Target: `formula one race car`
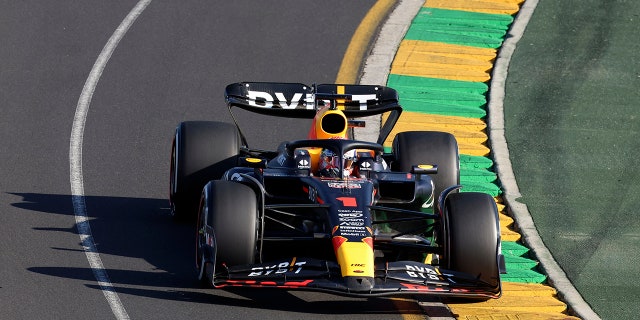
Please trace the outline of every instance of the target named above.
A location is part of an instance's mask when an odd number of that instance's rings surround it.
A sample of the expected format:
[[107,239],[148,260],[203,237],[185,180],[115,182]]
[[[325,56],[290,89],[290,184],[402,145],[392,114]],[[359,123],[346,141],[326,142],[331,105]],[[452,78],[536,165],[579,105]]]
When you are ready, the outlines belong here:
[[[234,117],[235,124],[209,121],[192,121],[180,123],[175,132],[171,160],[170,201],[174,217],[197,219],[196,263],[201,281],[207,286],[217,288],[242,287],[267,287],[314,290],[354,296],[371,296],[405,294],[426,294],[486,299],[499,297],[501,293],[500,273],[504,270],[497,208],[493,198],[485,193],[460,192],[458,144],[452,135],[444,132],[416,131],[398,133],[393,140],[391,152],[386,152],[382,145],[402,112],[396,90],[385,86],[327,84],[310,86],[302,84],[245,82],[227,85],[225,95],[229,111],[235,107],[265,115],[313,120],[308,139],[284,142],[272,151],[250,149]],[[384,120],[376,142],[351,140],[353,130],[366,126],[363,118],[382,114]]]

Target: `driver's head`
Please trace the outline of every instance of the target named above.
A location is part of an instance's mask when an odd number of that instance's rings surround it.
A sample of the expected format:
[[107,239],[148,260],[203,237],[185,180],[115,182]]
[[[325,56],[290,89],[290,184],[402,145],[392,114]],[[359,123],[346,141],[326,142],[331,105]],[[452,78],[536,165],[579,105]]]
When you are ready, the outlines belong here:
[[[341,158],[332,151],[328,149],[323,149],[320,158],[319,169],[318,173],[320,176],[329,177],[340,178],[340,166],[339,162]],[[355,149],[348,151],[342,156],[343,162],[342,168],[343,170],[343,177],[347,177],[352,175],[353,169],[353,163],[355,159],[356,153]]]
[[345,139],[347,136],[348,123],[346,117],[342,111],[337,109],[331,109],[327,106],[320,109],[314,118],[308,137],[310,139]]

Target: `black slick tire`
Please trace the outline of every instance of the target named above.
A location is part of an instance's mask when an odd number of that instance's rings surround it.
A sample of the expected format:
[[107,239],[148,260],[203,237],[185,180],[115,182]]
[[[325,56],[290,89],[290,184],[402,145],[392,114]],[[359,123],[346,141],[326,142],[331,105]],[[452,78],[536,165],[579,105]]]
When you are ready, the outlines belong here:
[[472,192],[465,193],[450,193],[445,200],[444,217],[445,238],[444,255],[440,260],[446,269],[466,273],[478,278],[495,290],[496,294],[500,289],[500,273],[498,259],[500,239],[499,220],[497,207],[493,198],[489,194]]
[[199,278],[202,282],[208,285],[212,284],[215,271],[223,265],[229,266],[253,264],[256,259],[257,247],[258,214],[257,197],[253,189],[241,183],[222,180],[215,180],[206,184],[203,190],[198,220],[197,249],[197,265],[200,271]]
[[459,158],[457,141],[453,135],[445,132],[425,131],[410,131],[408,132],[401,132],[396,135],[393,141],[392,146],[395,160],[392,164],[392,170],[396,171],[409,172],[414,165],[427,164],[434,164],[438,166],[438,170],[437,174],[431,176],[434,183],[434,195],[437,199],[442,191],[451,186],[459,184],[460,180]]
[[172,215],[177,219],[187,219],[196,217],[198,203],[202,189],[207,182],[211,180],[219,179],[225,171],[235,166],[237,162],[237,158],[241,144],[241,140],[236,127],[228,123],[209,121],[189,121],[180,123],[176,129],[172,145],[170,173],[170,202]]

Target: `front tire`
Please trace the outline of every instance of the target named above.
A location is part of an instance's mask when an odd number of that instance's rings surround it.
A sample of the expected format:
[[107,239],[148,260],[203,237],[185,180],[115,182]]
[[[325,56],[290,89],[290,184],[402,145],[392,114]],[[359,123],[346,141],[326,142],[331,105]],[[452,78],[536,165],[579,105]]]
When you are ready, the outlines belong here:
[[444,257],[441,257],[441,261],[446,269],[467,273],[478,278],[499,293],[500,289],[499,251],[500,239],[499,218],[496,203],[490,195],[484,193],[470,192],[468,193],[453,193],[448,195],[445,201],[444,216],[444,224],[445,232]]
[[198,278],[209,286],[213,285],[215,271],[223,264],[228,266],[253,264],[256,259],[257,253],[258,207],[256,194],[250,187],[238,182],[217,180],[206,184],[203,190],[198,220],[197,247],[196,261],[200,272]]

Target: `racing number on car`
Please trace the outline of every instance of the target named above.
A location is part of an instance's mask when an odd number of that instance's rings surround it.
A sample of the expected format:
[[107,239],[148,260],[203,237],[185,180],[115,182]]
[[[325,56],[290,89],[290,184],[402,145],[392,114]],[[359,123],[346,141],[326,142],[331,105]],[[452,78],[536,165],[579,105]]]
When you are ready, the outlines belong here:
[[336,199],[342,202],[343,206],[348,207],[357,207],[357,203],[356,198],[352,197],[338,197]]

